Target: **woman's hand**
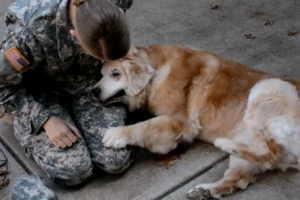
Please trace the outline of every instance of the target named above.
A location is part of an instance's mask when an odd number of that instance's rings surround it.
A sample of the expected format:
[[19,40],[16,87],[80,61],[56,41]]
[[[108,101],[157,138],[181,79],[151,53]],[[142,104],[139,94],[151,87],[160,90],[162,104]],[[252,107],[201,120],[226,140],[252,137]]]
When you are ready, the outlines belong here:
[[44,128],[49,139],[56,147],[61,148],[71,147],[77,140],[77,139],[81,137],[77,128],[73,125],[69,123],[62,119],[55,116],[52,116],[44,123],[43,128]]

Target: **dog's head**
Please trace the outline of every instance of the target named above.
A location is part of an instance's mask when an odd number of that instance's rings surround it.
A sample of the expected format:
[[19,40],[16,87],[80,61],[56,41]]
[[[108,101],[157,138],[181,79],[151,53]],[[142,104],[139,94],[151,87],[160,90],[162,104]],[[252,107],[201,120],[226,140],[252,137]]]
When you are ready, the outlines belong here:
[[134,96],[138,94],[145,88],[155,72],[150,63],[148,55],[145,48],[136,48],[132,46],[128,55],[124,58],[117,61],[113,61],[107,62],[103,65],[101,72],[103,76],[101,80],[96,84],[92,91],[95,97],[100,101],[104,103],[110,103],[122,101],[123,96]]

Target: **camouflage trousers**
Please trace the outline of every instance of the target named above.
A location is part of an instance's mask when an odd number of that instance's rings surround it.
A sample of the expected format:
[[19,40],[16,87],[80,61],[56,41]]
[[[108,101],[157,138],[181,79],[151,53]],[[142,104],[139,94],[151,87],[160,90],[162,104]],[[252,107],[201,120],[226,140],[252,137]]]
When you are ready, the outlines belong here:
[[108,173],[115,174],[123,172],[129,167],[133,160],[130,149],[115,149],[103,147],[102,138],[106,129],[110,127],[123,125],[125,123],[126,113],[125,108],[115,106],[107,108],[103,106],[93,98],[89,91],[76,98],[68,100],[65,107],[55,101],[44,102],[51,110],[53,114],[75,125],[80,131],[83,137],[80,139],[71,147],[63,149],[55,147],[47,137],[46,132],[42,130],[36,135],[27,134],[30,132],[30,121],[26,115],[19,115],[14,118],[14,132],[21,145],[25,147],[27,151],[43,169],[52,181],[58,184],[67,186],[80,184],[85,180],[92,175],[94,166],[98,167]]

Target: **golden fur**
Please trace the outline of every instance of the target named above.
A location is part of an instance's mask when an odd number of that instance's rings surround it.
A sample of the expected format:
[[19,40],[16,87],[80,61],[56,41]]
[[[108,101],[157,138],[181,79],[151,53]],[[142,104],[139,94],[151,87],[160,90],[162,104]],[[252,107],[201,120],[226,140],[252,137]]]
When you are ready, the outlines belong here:
[[[102,102],[123,101],[131,110],[138,109],[146,109],[156,117],[130,126],[116,127],[107,130],[103,140],[105,145],[117,148],[121,148],[127,145],[137,145],[148,149],[153,152],[160,153],[166,153],[173,149],[181,142],[191,142],[196,138],[212,143],[223,150],[231,154],[229,167],[223,179],[215,183],[198,185],[189,192],[188,197],[193,198],[200,195],[217,198],[238,188],[245,189],[249,183],[253,182],[256,174],[261,173],[268,169],[293,167],[298,157],[286,149],[283,140],[273,135],[269,118],[285,115],[298,121],[299,115],[284,111],[292,106],[283,94],[285,89],[277,92],[277,88],[290,87],[292,96],[296,91],[296,103],[300,86],[295,80],[278,80],[264,72],[252,69],[242,64],[222,58],[210,52],[187,46],[167,44],[168,45],[154,45],[147,48],[132,48],[129,57],[120,61],[108,63],[103,67],[102,73],[104,77],[95,87],[102,90],[95,96]],[[111,97],[115,95],[119,90],[124,90],[126,95],[111,101]],[[263,96],[265,90],[261,88],[270,86],[272,92]],[[279,111],[273,114],[270,105],[275,106]],[[250,101],[250,92],[259,96]],[[270,97],[279,101],[268,103]],[[271,88],[272,83],[278,83],[278,87]],[[263,112],[271,114],[263,119]],[[300,109],[296,106],[289,110]],[[284,159],[289,155],[291,159]],[[261,82],[260,86],[253,87]],[[280,94],[274,97],[273,93]]]

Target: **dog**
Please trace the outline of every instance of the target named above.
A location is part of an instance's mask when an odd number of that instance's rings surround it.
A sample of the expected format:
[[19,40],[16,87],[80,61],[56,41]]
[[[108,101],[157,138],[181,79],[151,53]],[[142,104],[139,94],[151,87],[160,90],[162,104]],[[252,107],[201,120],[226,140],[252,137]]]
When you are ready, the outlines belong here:
[[[103,140],[104,145],[108,147],[123,148],[127,145],[134,145],[149,149],[151,152],[164,154],[169,152],[182,142],[190,142],[199,139],[213,144],[217,147],[230,154],[230,162],[223,179],[213,183],[197,185],[188,192],[187,197],[191,199],[197,199],[218,198],[224,195],[228,195],[237,189],[245,189],[249,184],[254,182],[257,175],[269,170],[278,169],[299,168],[300,154],[300,118],[299,83],[292,79],[278,78],[261,71],[255,70],[240,63],[222,58],[211,52],[184,45],[163,44],[146,47],[132,47],[128,56],[121,60],[109,62],[104,65],[101,72],[103,77],[95,86],[93,90],[94,95],[101,103],[108,104],[118,102],[122,102],[127,105],[130,111],[138,109],[145,109],[156,117],[129,126],[115,127],[108,129],[104,135]],[[119,95],[122,90],[124,95]]]

